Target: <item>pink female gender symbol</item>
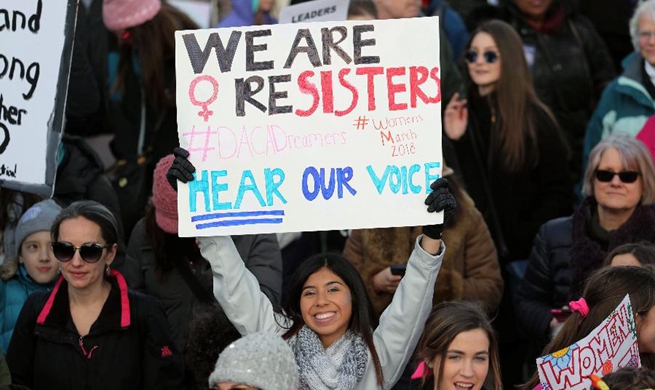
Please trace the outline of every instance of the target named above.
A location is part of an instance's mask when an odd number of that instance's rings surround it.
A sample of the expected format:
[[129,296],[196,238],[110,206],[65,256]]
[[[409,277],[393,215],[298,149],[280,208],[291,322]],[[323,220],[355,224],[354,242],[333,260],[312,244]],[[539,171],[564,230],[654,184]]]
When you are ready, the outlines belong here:
[[[198,112],[198,115],[203,117],[205,122],[208,122],[209,117],[214,113],[213,111],[208,109],[208,106],[216,100],[218,94],[219,88],[219,84],[213,77],[206,75],[195,77],[195,79],[191,82],[189,89],[189,96],[190,100],[193,105],[202,107],[202,110]],[[212,84],[213,92],[210,98],[204,102],[198,101],[195,96],[195,91],[197,84],[202,81],[207,81]]]

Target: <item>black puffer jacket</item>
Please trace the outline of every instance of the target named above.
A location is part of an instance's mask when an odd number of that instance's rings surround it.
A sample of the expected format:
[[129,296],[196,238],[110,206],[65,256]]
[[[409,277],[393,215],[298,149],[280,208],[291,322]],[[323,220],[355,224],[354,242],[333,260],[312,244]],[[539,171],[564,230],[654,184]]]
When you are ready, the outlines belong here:
[[546,340],[549,329],[549,324],[553,317],[549,310],[555,308],[560,308],[568,303],[569,291],[572,281],[572,274],[569,266],[570,250],[573,243],[573,216],[550,220],[542,226],[536,238],[529,260],[529,264],[517,294],[517,319],[520,324],[519,329],[523,329],[528,337]]
[[[552,31],[537,31],[524,21],[524,17],[514,2],[504,5],[504,19],[514,27],[521,37],[531,71],[536,91],[539,97],[553,112],[573,152],[570,168],[576,180],[580,174],[583,140],[587,122],[590,118],[604,88],[616,76],[611,56],[604,43],[589,20],[575,13],[570,6],[559,0],[554,0],[545,23],[552,24]],[[532,56],[527,53],[532,51]]]
[[531,340],[544,339],[548,336],[549,324],[553,317],[550,313],[550,309],[559,308],[580,297],[586,281],[594,271],[600,268],[608,252],[623,244],[644,241],[655,242],[655,205],[637,207],[630,218],[618,229],[609,233],[609,242],[602,243],[591,234],[592,213],[597,206],[593,198],[587,198],[573,216],[549,221],[541,227],[529,259],[529,264],[517,294],[517,319],[526,336]]
[[114,270],[111,291],[98,318],[92,326],[88,335],[81,337],[77,331],[71,317],[67,283],[62,277],[51,293],[35,293],[28,298],[20,314],[7,354],[7,361],[12,375],[13,383],[25,386],[33,390],[101,390],[110,389],[133,390],[181,390],[183,375],[182,357],[173,345],[164,311],[155,299],[141,294],[128,291],[124,279]]

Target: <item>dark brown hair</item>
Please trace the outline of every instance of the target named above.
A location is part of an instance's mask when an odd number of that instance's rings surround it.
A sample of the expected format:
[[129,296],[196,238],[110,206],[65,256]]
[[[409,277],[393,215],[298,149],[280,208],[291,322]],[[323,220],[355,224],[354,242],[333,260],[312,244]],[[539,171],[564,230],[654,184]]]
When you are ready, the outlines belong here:
[[194,261],[201,257],[200,251],[195,242],[195,238],[189,237],[180,237],[175,234],[171,234],[166,232],[160,228],[156,221],[156,214],[154,206],[150,206],[147,211],[145,218],[145,228],[148,239],[154,253],[155,267],[155,274],[159,281],[163,281],[163,276],[168,272],[175,267],[175,261],[187,260],[183,263],[188,264],[189,260]]
[[167,3],[162,2],[161,10],[154,18],[140,25],[133,27],[128,30],[130,37],[124,41],[120,48],[120,56],[118,68],[118,75],[114,89],[118,91],[123,91],[125,87],[125,80],[133,65],[133,60],[132,56],[136,54],[140,63],[142,82],[148,104],[156,110],[161,110],[175,106],[175,96],[174,91],[166,91],[165,68],[166,60],[174,58],[175,42],[174,32],[178,30],[193,29],[200,28],[187,15]]
[[[417,362],[432,362],[438,356],[445,356],[451,343],[460,333],[480,329],[486,333],[489,341],[489,366],[495,390],[502,390],[502,384],[498,351],[498,345],[494,331],[484,310],[479,304],[465,301],[453,301],[437,304],[433,309],[426,323],[424,331],[417,348]],[[438,375],[434,378],[434,382],[438,387],[439,377],[443,372],[444,359],[441,359]],[[428,376],[427,372],[423,379],[424,384]]]
[[[539,100],[533,86],[529,70],[526,62],[521,39],[514,29],[507,23],[497,20],[493,20],[484,23],[472,33],[466,47],[470,48],[472,40],[480,33],[487,33],[493,38],[500,54],[501,69],[499,79],[496,84],[495,93],[497,101],[498,134],[492,135],[491,144],[490,164],[499,161],[509,172],[524,171],[535,166],[539,158],[537,150],[536,120],[547,120],[552,122],[553,127],[557,127],[557,123],[551,111]],[[472,95],[477,93],[475,86],[468,72],[464,72]],[[543,115],[534,116],[536,111],[541,111]]]
[[638,389],[655,388],[655,373],[653,370],[643,367],[635,368],[637,367],[625,367],[607,375],[602,378],[611,390],[631,390]]
[[631,254],[638,260],[641,265],[650,264],[655,264],[655,244],[647,241],[640,241],[642,242],[624,244],[617,247],[608,254],[604,261],[603,266],[609,266],[615,256],[625,254]]
[[[606,319],[617,307],[628,293],[635,315],[646,315],[655,304],[655,274],[650,270],[640,267],[627,267],[604,267],[592,275],[583,294],[589,308],[589,313],[584,317],[578,312],[574,311],[564,324],[557,336],[545,347],[542,355],[547,355],[567,347],[586,336]],[[532,390],[539,382],[539,378],[536,372],[529,382],[522,387],[525,390]],[[642,361],[646,367],[651,363],[652,355],[642,354]],[[638,338],[640,328],[636,327]]]
[[373,341],[373,331],[378,326],[377,316],[360,275],[356,268],[346,259],[337,253],[327,253],[312,256],[303,262],[297,269],[292,277],[289,290],[289,297],[284,311],[291,321],[291,326],[282,337],[286,340],[298,333],[305,324],[300,306],[301,295],[305,283],[310,276],[323,268],[327,269],[342,279],[350,290],[352,299],[352,314],[349,322],[348,329],[361,336],[368,348],[375,368],[377,383],[381,387],[384,382],[383,372],[378,354]]
[[218,303],[210,305],[204,304],[194,307],[192,319],[189,324],[188,340],[185,355],[185,367],[187,371],[187,376],[193,377],[196,386],[188,385],[186,389],[207,389],[208,380],[222,351],[241,337],[237,330],[227,317]]
[[[0,229],[3,231],[9,227],[15,227],[23,212],[27,210],[37,203],[44,199],[42,196],[16,190],[12,190],[7,188],[0,188]],[[4,243],[4,234],[0,234],[0,248]]]

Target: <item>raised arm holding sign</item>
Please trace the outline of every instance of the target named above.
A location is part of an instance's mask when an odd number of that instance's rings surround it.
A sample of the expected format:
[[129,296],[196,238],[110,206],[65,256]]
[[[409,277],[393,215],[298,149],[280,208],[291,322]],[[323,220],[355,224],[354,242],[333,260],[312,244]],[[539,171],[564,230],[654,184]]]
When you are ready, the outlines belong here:
[[[433,286],[446,249],[440,239],[444,224],[455,210],[455,201],[441,175],[440,90],[437,19],[303,24],[177,33],[178,123],[182,147],[191,154],[179,149],[168,176],[178,188],[179,233],[198,237],[202,255],[210,262],[214,278],[214,294],[232,323],[244,335],[264,330],[279,333],[293,349],[300,371],[300,389],[335,388],[348,390],[392,388],[411,357],[432,304]],[[400,225],[427,225],[413,250],[393,301],[374,330],[375,317],[365,287],[355,268],[340,255],[321,255],[305,260],[293,276],[287,306],[282,315],[275,313],[268,299],[261,295],[256,278],[246,270],[228,234],[236,234]],[[418,50],[407,45],[415,31],[431,30],[429,45],[433,50]],[[345,359],[333,359],[334,351],[345,351]]]

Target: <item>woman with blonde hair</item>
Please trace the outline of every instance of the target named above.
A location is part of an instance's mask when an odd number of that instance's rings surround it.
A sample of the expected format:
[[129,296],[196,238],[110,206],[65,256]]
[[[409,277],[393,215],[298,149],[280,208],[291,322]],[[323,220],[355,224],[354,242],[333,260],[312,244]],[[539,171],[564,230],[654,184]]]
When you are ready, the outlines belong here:
[[517,317],[520,327],[528,338],[543,346],[557,329],[561,327],[561,322],[550,310],[561,310],[570,300],[578,298],[592,273],[601,267],[608,253],[623,244],[644,241],[655,243],[655,167],[645,146],[632,137],[617,134],[604,139],[592,151],[584,179],[583,192],[585,199],[572,216],[550,220],[542,226],[535,242],[524,278],[518,290],[517,305]]

